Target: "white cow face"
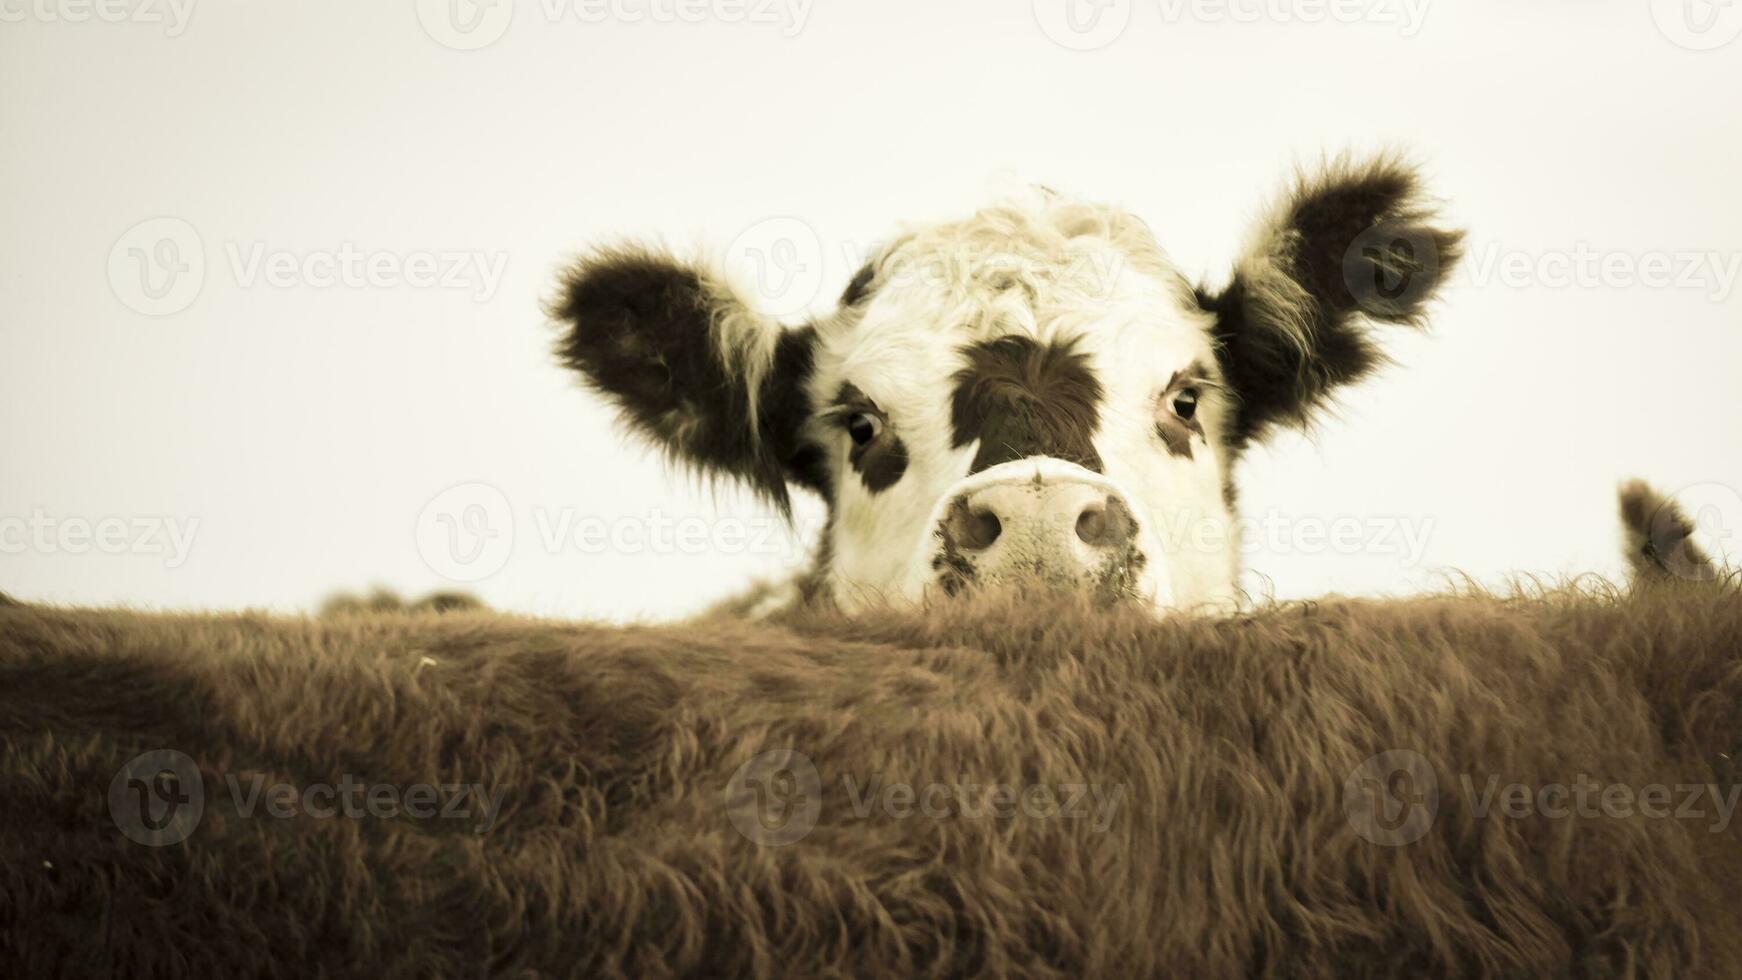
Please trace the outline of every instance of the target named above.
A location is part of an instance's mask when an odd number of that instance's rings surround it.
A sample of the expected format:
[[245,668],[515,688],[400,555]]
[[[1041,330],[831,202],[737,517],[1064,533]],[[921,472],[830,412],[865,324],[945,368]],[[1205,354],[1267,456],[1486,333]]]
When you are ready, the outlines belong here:
[[[1034,579],[1167,605],[1232,601],[1235,565],[1225,488],[1229,399],[1213,336],[1214,321],[1138,220],[1119,212],[1039,194],[905,237],[881,252],[836,315],[816,324],[806,440],[822,449],[834,509],[825,589],[844,605]],[[1211,548],[1169,546],[1168,531],[1206,523],[1221,533]]]
[[630,423],[689,463],[748,481],[784,509],[791,484],[822,494],[831,509],[807,594],[852,609],[954,595],[988,586],[1057,587],[1165,607],[1226,607],[1235,603],[1238,543],[1233,534],[1231,466],[1241,449],[1276,423],[1305,423],[1335,388],[1368,373],[1378,360],[1364,321],[1415,323],[1456,253],[1459,236],[1430,227],[1411,169],[1384,159],[1357,166],[1344,162],[1297,181],[1258,229],[1226,290],[1193,289],[1138,218],[1042,192],[899,237],[856,276],[832,316],[792,329],[762,319],[717,274],[637,248],[597,253],[573,268],[551,313],[570,325],[559,354],[621,407]]

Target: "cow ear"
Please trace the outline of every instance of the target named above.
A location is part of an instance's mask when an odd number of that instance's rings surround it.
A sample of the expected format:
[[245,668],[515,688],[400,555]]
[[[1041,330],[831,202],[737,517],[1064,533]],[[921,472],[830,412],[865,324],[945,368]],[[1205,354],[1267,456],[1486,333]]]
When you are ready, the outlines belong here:
[[1385,360],[1369,331],[1374,323],[1422,326],[1426,308],[1459,256],[1462,233],[1436,227],[1434,211],[1422,194],[1417,170],[1393,156],[1357,161],[1344,158],[1297,176],[1252,233],[1226,290],[1214,294],[1199,290],[1200,304],[1217,315],[1215,334],[1223,367],[1239,400],[1233,434],[1235,445],[1243,445],[1277,424],[1307,425],[1339,387],[1364,377]]
[[600,250],[579,260],[565,274],[547,312],[564,327],[555,349],[560,360],[617,405],[629,427],[652,440],[672,457],[707,473],[739,479],[789,513],[788,480],[822,491],[818,458],[801,443],[803,424],[810,411],[804,386],[811,369],[815,332],[809,328],[788,329],[757,314],[719,275],[655,249],[632,246]]

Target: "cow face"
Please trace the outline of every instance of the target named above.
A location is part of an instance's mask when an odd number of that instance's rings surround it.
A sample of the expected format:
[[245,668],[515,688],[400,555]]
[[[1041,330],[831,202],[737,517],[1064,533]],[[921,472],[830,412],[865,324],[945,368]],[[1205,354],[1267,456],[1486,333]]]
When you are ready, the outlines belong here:
[[1135,216],[1039,191],[960,221],[917,230],[889,244],[852,280],[835,313],[801,327],[784,327],[761,318],[717,273],[649,249],[627,248],[597,252],[571,269],[550,312],[568,325],[558,354],[622,409],[629,423],[684,462],[747,482],[785,511],[790,485],[822,494],[831,511],[808,592],[850,609],[1003,586],[1067,588],[1167,607],[1223,607],[1235,603],[1238,547],[1233,528],[1231,467],[1240,450],[1277,424],[1306,424],[1337,387],[1367,374],[1381,359],[1367,332],[1370,321],[1415,324],[1456,253],[1459,235],[1432,228],[1412,171],[1391,159],[1340,163],[1297,180],[1259,225],[1225,290],[1193,289]]

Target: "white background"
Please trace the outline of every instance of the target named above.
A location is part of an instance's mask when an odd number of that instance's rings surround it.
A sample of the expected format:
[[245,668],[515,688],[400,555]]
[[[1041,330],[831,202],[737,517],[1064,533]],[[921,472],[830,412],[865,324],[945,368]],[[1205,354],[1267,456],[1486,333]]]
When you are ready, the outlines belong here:
[[[1429,337],[1395,337],[1396,369],[1345,397],[1340,418],[1251,454],[1242,468],[1242,510],[1252,518],[1402,520],[1429,531],[1419,562],[1387,549],[1257,548],[1247,586],[1285,597],[1436,589],[1453,568],[1492,584],[1515,572],[1620,574],[1613,488],[1623,475],[1644,475],[1665,488],[1742,485],[1742,287],[1711,271],[1742,253],[1739,121],[1742,4],[1437,0],[1412,25],[1402,0],[1372,0],[1356,23],[1309,1],[1194,5],[1151,0],[1078,10],[1088,35],[1069,34],[1059,1],[821,0],[803,10],[630,0],[552,18],[560,0],[496,8],[426,2],[196,3],[184,24],[165,2],[91,9],[75,0],[0,0],[0,521],[0,588],[26,600],[182,608],[310,608],[330,592],[378,583],[414,593],[493,569],[470,587],[494,606],[558,616],[674,616],[802,559],[805,544],[757,530],[767,515],[737,493],[699,485],[616,433],[609,411],[554,367],[539,304],[564,256],[623,234],[716,245],[796,226],[816,236],[801,300],[832,301],[859,255],[902,223],[959,215],[1014,178],[1045,183],[1144,215],[1186,274],[1221,280],[1250,217],[1293,162],[1346,147],[1408,146],[1469,236],[1471,258],[1446,294]],[[245,281],[249,254],[331,255],[346,247],[394,260],[455,251],[507,262],[495,291],[437,285]],[[140,541],[105,549],[58,536],[62,527],[112,518],[198,522],[185,561]],[[1653,254],[1706,263],[1691,286],[1642,283],[1617,271],[1574,283],[1554,259],[1586,250],[1627,266]],[[690,543],[600,548],[544,539],[579,522],[651,532],[655,517],[691,520]],[[141,298],[141,262],[168,227],[191,229],[204,280],[180,251],[181,294]],[[444,534],[475,531],[477,515],[493,520],[485,564],[458,567],[441,556]],[[19,537],[21,520],[50,523],[47,538]],[[453,28],[450,13],[481,18],[471,35]],[[751,522],[739,541],[720,519]]]

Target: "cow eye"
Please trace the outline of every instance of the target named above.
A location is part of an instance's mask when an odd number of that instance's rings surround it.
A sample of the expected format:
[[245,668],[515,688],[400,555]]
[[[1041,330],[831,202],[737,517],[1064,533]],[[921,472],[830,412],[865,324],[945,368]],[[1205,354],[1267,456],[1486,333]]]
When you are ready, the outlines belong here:
[[858,412],[853,414],[848,418],[846,426],[848,433],[856,446],[863,446],[869,444],[881,433],[883,426],[882,420],[875,415],[865,412]]
[[1173,412],[1182,420],[1189,421],[1193,418],[1197,409],[1199,394],[1195,388],[1185,388],[1173,394],[1171,403]]

